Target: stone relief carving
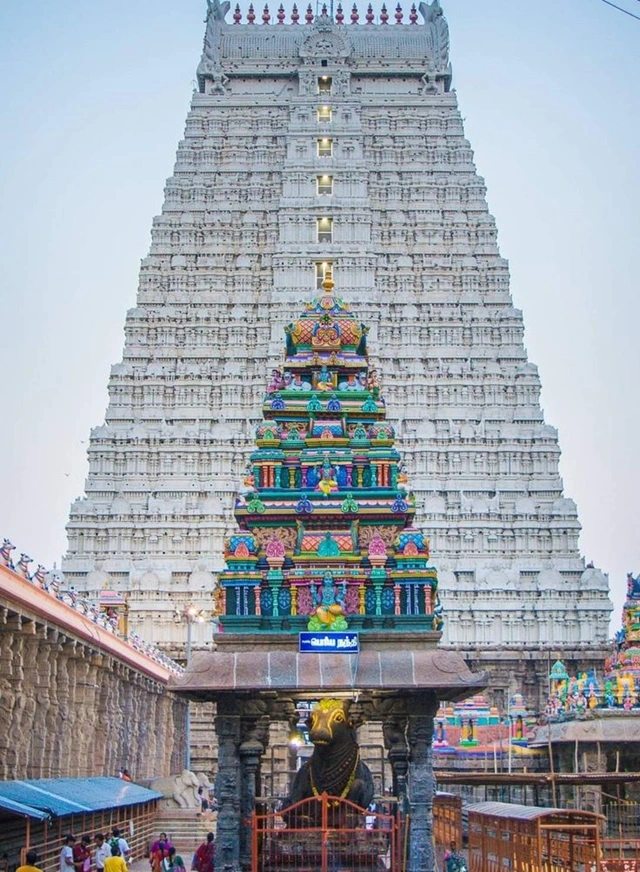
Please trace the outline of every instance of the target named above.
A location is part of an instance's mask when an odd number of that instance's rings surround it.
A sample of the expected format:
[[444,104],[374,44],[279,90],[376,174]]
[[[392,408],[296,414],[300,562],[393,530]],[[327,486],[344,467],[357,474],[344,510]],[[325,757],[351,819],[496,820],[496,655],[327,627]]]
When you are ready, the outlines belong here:
[[435,70],[431,67],[421,78],[421,86],[420,90],[422,95],[433,94],[437,93],[439,89],[438,88]]
[[332,59],[347,58],[351,52],[351,45],[346,35],[323,28],[309,35],[302,44],[299,50],[299,57],[308,61],[313,61],[332,58]]
[[[300,96],[308,96],[313,94],[315,89],[317,75],[313,70],[307,69],[300,69],[298,76],[298,92]],[[303,117],[306,117],[306,113],[303,109],[302,113]]]
[[430,29],[434,47],[434,59],[438,67],[442,70],[448,69],[449,61],[449,29],[441,7],[439,0],[432,0],[431,3],[420,2],[419,7],[420,12],[424,19],[425,23]]
[[230,8],[230,4],[229,0],[223,0],[222,3],[217,0],[207,0],[207,12],[206,21],[208,26],[210,21],[216,21],[223,22]]
[[208,93],[216,94],[225,92],[228,81],[221,68],[220,35],[220,24],[224,19],[230,7],[230,0],[225,0],[221,3],[217,0],[207,0],[206,30],[204,40],[202,57],[197,69],[197,75],[200,91],[205,92],[204,80],[211,80],[212,84],[208,89]]
[[338,96],[348,96],[350,92],[350,73],[346,70],[339,69],[333,72],[332,76],[333,78],[333,82],[332,93]]

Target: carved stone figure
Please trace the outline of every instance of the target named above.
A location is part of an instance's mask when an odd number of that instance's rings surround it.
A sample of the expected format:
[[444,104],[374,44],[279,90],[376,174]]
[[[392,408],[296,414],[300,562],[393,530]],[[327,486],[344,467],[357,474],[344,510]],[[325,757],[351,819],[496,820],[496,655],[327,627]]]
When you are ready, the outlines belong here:
[[[374,784],[370,770],[361,760],[353,726],[348,713],[347,703],[343,700],[324,699],[315,706],[307,722],[310,740],[314,745],[313,753],[297,772],[286,807],[307,798],[317,797],[325,792],[330,795],[348,799],[364,809],[368,806],[374,796]],[[301,816],[294,813],[288,816],[288,826],[302,826],[310,824],[308,818],[304,821]]]
[[630,571],[627,575],[627,599],[640,599],[640,575],[634,578],[632,573]]
[[335,584],[331,573],[326,573],[323,580],[322,586],[319,592],[315,588],[312,588],[313,603],[316,608],[308,624],[309,631],[322,630],[341,631],[347,629],[348,625],[344,615],[344,604],[346,592],[346,586],[345,582],[338,589]]
[[434,45],[434,57],[441,70],[445,70],[448,66],[449,62],[449,33],[448,26],[441,7],[439,0],[432,0],[431,3],[420,2],[419,9],[424,19],[425,23],[430,29]]

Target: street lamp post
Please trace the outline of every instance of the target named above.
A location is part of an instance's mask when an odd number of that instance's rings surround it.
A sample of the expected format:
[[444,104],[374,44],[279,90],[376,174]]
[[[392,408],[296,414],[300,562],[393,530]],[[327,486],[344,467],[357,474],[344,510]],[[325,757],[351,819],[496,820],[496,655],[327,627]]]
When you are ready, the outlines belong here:
[[[186,662],[187,668],[190,662],[192,647],[192,628],[194,623],[203,623],[207,618],[207,614],[206,610],[198,609],[194,604],[190,604],[181,610],[175,609],[176,620],[182,621],[186,621],[187,627],[186,654]],[[185,769],[189,770],[191,762],[190,747],[190,705],[187,701],[186,722]]]

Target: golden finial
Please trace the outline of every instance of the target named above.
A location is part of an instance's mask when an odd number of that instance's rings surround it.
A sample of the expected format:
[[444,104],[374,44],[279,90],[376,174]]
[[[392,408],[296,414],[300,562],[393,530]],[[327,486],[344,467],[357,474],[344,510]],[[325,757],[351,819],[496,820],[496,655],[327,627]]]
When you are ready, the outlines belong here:
[[329,269],[327,269],[324,279],[322,283],[322,288],[325,292],[330,293],[333,291],[335,284],[332,277],[332,271]]

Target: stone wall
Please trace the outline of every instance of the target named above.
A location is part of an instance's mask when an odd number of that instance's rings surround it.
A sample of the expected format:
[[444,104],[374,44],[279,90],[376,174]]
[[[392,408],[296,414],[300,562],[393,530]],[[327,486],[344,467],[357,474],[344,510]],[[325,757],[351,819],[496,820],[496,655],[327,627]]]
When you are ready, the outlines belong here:
[[165,685],[72,635],[7,605],[0,605],[0,780],[113,775],[126,766],[136,780],[181,771],[184,759],[186,703],[167,690]]

